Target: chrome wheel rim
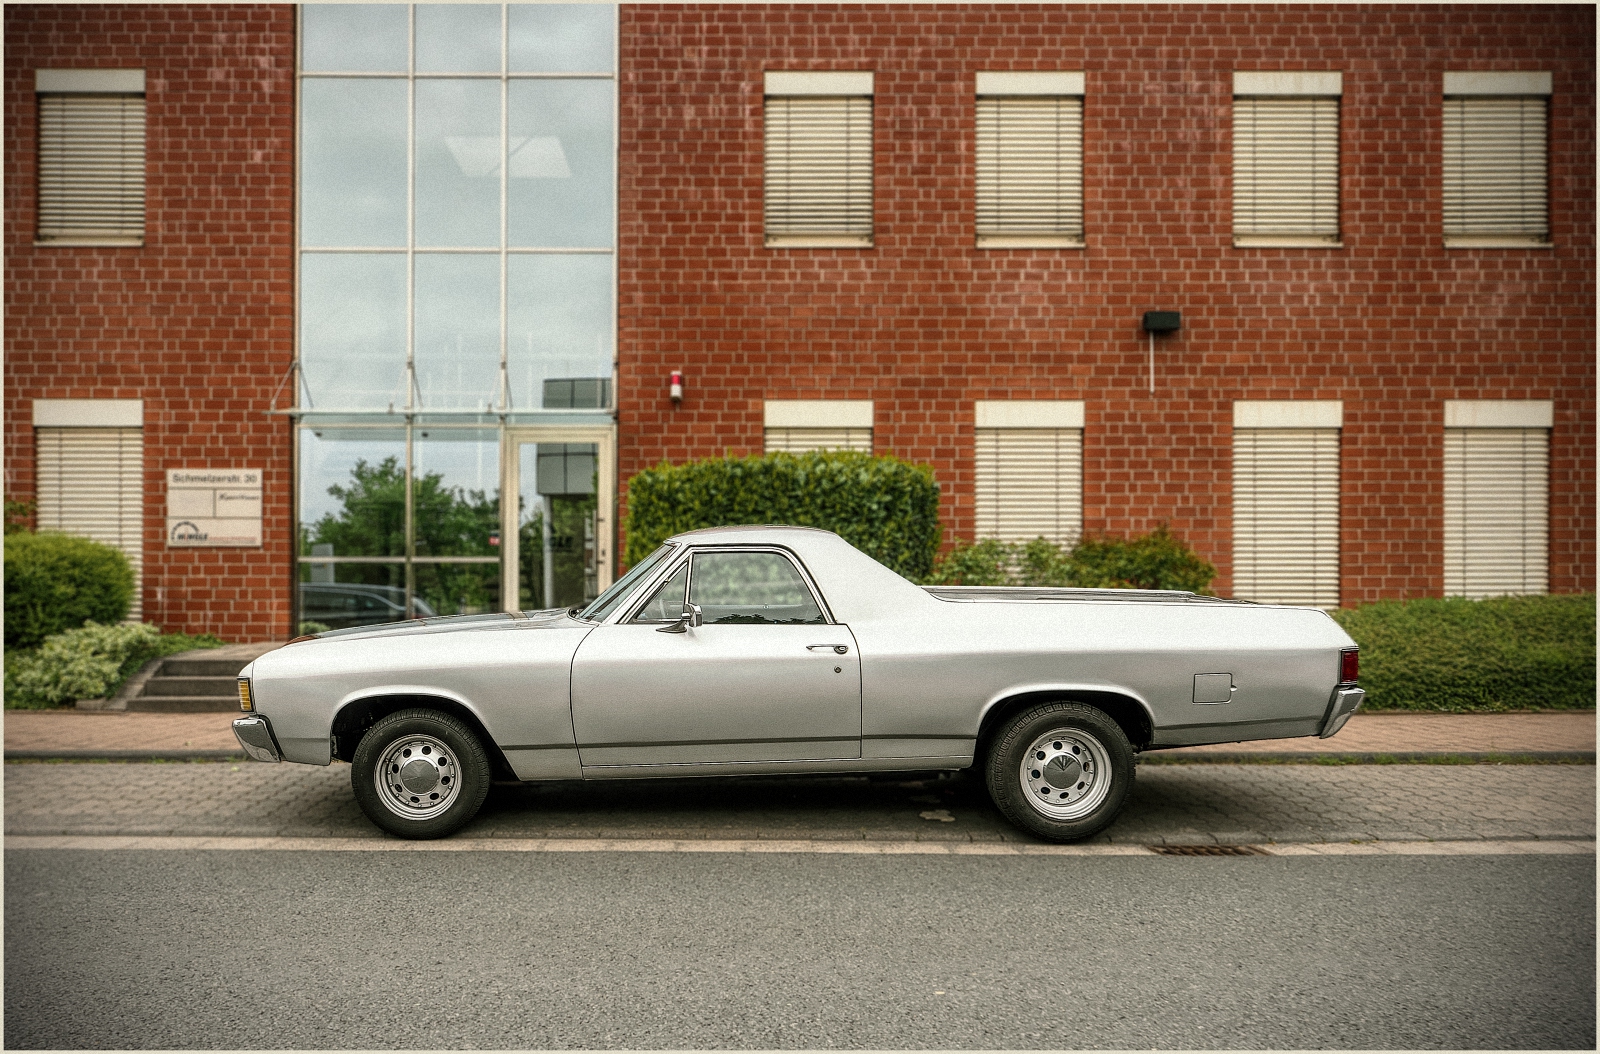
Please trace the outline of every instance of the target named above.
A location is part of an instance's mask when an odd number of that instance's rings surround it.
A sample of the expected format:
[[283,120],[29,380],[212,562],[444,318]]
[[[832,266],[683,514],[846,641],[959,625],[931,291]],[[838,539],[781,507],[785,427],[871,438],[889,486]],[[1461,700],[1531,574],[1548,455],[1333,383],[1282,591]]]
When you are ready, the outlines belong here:
[[453,750],[438,738],[426,735],[410,735],[399,738],[386,749],[374,773],[375,783],[380,799],[391,812],[406,819],[423,819],[438,815],[448,808],[459,794],[460,774]]
[[1075,820],[1089,815],[1105,801],[1110,791],[1112,778],[1109,753],[1097,738],[1083,730],[1074,728],[1057,728],[1037,738],[1023,756],[1019,774],[1025,798],[1036,811],[1053,820]]

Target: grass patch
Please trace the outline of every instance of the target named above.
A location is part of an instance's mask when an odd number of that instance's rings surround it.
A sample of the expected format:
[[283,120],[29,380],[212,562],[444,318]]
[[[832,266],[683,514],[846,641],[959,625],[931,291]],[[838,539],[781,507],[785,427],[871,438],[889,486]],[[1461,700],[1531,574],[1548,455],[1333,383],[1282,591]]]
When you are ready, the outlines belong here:
[[1592,710],[1596,704],[1595,653],[1596,597],[1592,594],[1488,598],[1476,601],[1459,598],[1382,602],[1331,613],[1361,648],[1361,686],[1368,692],[1365,710],[1448,712],[1452,713],[1542,710]]

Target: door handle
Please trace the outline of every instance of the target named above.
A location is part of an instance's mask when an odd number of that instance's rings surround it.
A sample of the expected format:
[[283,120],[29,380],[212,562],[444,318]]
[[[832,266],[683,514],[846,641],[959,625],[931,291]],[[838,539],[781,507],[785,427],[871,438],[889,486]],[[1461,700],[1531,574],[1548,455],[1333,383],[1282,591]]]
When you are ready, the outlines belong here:
[[807,650],[813,651],[826,650],[830,650],[839,655],[844,655],[849,651],[848,646],[844,645],[835,645],[819,644],[807,646]]

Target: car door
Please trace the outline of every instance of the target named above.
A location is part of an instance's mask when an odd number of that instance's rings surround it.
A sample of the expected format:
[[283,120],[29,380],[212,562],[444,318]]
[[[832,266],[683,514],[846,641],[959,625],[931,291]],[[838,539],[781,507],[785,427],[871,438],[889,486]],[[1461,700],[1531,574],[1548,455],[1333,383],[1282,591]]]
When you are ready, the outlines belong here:
[[[572,660],[572,706],[574,726],[585,775],[606,775],[614,767],[703,765],[860,758],[860,668],[855,642],[847,626],[831,622],[799,564],[783,549],[699,549],[687,553],[643,603],[614,623],[600,626],[586,637]],[[687,603],[700,607],[702,624],[689,627],[680,617]]]

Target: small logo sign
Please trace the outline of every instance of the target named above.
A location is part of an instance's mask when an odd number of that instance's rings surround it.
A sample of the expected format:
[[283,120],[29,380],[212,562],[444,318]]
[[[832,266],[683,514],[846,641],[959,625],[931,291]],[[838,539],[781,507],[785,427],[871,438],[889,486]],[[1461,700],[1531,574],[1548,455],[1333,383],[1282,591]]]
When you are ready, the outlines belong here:
[[208,534],[200,529],[198,525],[188,520],[176,522],[172,527],[170,533],[170,540],[180,542],[202,542],[208,539]]

